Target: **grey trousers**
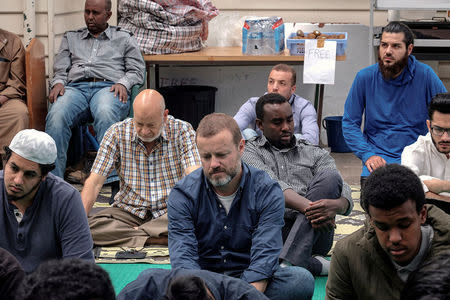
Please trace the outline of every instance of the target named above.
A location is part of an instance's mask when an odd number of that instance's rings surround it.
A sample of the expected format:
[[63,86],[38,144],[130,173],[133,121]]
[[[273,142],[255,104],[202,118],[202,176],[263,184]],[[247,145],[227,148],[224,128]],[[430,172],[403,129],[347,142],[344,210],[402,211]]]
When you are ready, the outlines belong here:
[[[285,225],[282,230],[284,245],[280,254],[280,258],[289,262],[294,265],[306,268],[314,275],[319,275],[322,267],[321,263],[311,255],[327,255],[332,246],[334,233],[334,230],[326,232],[321,232],[314,230],[305,215],[295,210],[286,208],[285,215]],[[340,198],[343,184],[343,180],[337,170],[326,170],[315,175],[307,188],[305,197],[311,201],[316,201],[322,199],[336,199]]]

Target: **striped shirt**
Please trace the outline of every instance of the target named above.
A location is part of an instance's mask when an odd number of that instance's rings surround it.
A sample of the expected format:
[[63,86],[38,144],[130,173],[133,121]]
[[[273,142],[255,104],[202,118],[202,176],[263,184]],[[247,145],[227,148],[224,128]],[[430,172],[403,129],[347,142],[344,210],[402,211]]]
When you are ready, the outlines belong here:
[[[337,170],[334,160],[328,152],[318,146],[314,146],[303,140],[296,140],[295,145],[290,148],[278,149],[270,144],[264,135],[251,140],[247,141],[242,160],[252,166],[267,172],[271,178],[277,181],[280,185],[283,191],[287,189],[291,189],[301,196],[305,196],[307,191],[308,185],[312,180],[315,174],[327,170]],[[352,211],[353,205],[351,194],[351,189],[347,183],[343,182],[341,196],[347,199],[349,203],[349,207],[344,215],[348,215]]]
[[195,132],[189,123],[168,116],[167,123],[151,153],[147,154],[145,145],[138,137],[134,127],[133,119],[128,118],[111,126],[105,134],[99,149],[91,171],[106,177],[115,167],[120,180],[120,191],[116,194],[113,206],[121,208],[142,219],[159,217],[166,213],[166,201],[173,186],[181,179],[186,168],[201,164],[199,154],[195,142]]

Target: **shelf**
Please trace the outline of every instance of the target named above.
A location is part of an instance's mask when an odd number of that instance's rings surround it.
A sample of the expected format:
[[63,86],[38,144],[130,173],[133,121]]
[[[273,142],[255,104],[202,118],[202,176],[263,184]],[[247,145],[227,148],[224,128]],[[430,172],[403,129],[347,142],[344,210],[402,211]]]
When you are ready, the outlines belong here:
[[450,0],[375,0],[374,7],[377,10],[450,10]]

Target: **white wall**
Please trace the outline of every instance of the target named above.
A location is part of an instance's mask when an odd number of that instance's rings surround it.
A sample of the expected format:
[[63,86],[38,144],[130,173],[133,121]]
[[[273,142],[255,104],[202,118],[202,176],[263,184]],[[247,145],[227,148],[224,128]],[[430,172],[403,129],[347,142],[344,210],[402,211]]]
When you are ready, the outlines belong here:
[[[214,0],[212,1],[221,12],[221,14],[237,13],[241,15],[271,16],[275,15],[283,18],[285,22],[295,22],[304,23],[309,22],[320,23],[318,22],[329,23],[341,22],[348,23],[357,23],[369,25],[369,0],[322,0],[318,1],[304,0],[248,0],[244,1],[238,0]],[[385,23],[386,19],[386,12],[377,11],[375,18],[375,24],[381,25]]]
[[[36,25],[35,30],[35,36],[42,41],[45,47],[46,61],[46,74],[49,75],[49,54],[52,55],[56,54],[59,48],[61,37],[64,32],[68,30],[73,30],[85,26],[83,15],[85,0],[33,0],[35,3],[35,21]],[[24,7],[23,0],[1,0],[0,9],[0,27],[4,29],[15,33],[23,38],[23,11]],[[109,23],[113,25],[117,25],[117,0],[112,0],[112,10],[113,14]],[[53,65],[50,59],[50,65]],[[51,23],[49,27],[49,19]]]

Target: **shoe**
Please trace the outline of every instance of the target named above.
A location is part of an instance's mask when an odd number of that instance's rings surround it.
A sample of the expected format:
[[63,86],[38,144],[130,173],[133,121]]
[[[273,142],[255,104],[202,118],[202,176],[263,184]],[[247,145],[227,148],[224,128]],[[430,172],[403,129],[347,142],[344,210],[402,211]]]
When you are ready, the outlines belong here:
[[84,184],[84,183],[87,178],[89,174],[86,173],[80,170],[76,170],[78,171],[74,171],[67,174],[66,179],[68,182],[78,184]]
[[329,272],[330,268],[330,260],[327,259],[323,256],[319,255],[313,255],[312,257],[319,261],[321,264],[322,265],[322,269],[320,273],[321,276],[327,276]]
[[291,263],[285,260],[284,260],[280,263],[280,267],[283,268],[293,266]]

